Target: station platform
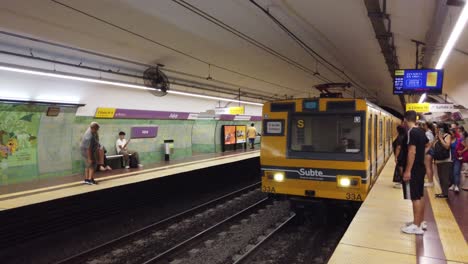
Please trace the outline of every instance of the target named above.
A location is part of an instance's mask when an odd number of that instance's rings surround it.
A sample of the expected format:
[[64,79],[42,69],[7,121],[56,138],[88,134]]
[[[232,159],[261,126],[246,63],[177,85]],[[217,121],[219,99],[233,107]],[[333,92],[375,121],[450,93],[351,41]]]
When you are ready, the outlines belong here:
[[[392,181],[395,163],[391,158],[381,173],[375,185],[357,213],[330,259],[329,263],[349,264],[376,263],[382,264],[389,263],[395,264],[412,263],[424,264],[429,263],[468,263],[468,191],[461,191],[458,195],[451,191],[448,199],[436,199],[434,195],[440,192],[440,187],[437,183],[433,188],[426,188],[424,197],[426,202],[425,220],[428,224],[428,230],[421,236],[404,234],[400,230],[404,223],[412,220],[412,210],[411,201],[403,199],[402,190],[393,188]],[[465,183],[468,178],[464,178]]]
[[258,157],[260,154],[260,150],[243,150],[241,151],[195,155],[187,159],[157,163],[137,169],[119,169],[107,172],[97,172],[94,176],[99,185],[87,185],[83,184],[83,175],[74,175],[39,181],[0,187],[0,211],[8,210],[30,205],[82,194],[140,182],[196,170],[240,161]]

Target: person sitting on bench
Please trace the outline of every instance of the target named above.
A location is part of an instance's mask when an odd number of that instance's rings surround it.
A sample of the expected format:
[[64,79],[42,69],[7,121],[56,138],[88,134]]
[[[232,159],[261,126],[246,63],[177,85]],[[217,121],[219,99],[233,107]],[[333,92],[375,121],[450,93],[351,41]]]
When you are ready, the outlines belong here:
[[108,161],[105,155],[107,151],[106,150],[104,146],[100,145],[97,151],[97,166],[100,172],[101,171],[112,170],[112,168],[108,165]]
[[143,167],[142,163],[141,165],[140,163],[138,154],[136,151],[128,150],[127,146],[130,141],[131,140],[127,141],[125,138],[126,133],[122,131],[120,132],[119,133],[119,139],[117,139],[116,144],[116,149],[117,153],[123,155],[124,161],[124,165],[126,169],[130,168],[129,155],[133,156],[132,157],[136,162],[138,164],[137,167]]

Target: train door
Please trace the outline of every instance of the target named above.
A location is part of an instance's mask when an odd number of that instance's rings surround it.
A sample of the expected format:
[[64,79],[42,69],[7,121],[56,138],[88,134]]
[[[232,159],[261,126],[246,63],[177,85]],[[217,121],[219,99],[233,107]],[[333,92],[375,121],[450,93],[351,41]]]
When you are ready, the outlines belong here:
[[367,129],[368,127],[367,136],[367,148],[369,167],[369,182],[372,183],[373,175],[373,171],[372,152],[372,115],[370,111],[369,117],[367,123]]
[[386,119],[387,118],[383,117],[381,122],[384,127],[382,128],[382,132],[383,134],[381,135],[382,141],[383,153],[384,161],[386,160],[387,154],[387,145],[386,147],[387,141],[387,132],[386,127],[387,129],[386,123]]
[[374,161],[375,177],[373,178],[377,178],[378,168],[379,168],[378,163],[378,119],[377,115],[378,114],[374,115],[374,127],[373,131],[374,139]]

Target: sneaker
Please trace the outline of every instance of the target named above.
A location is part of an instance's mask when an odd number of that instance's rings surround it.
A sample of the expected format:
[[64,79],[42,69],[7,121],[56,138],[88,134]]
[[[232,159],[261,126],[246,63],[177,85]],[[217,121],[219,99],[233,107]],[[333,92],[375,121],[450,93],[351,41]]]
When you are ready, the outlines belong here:
[[106,166],[105,169],[109,171],[113,170],[112,169],[110,166]]
[[86,179],[84,180],[84,184],[92,185],[92,182],[90,180]]
[[454,190],[457,194],[460,190],[458,186],[455,186]]
[[[426,221],[422,221],[420,227],[422,230],[427,230],[428,226],[427,227],[427,223]],[[409,226],[413,224],[412,220],[411,222],[407,222],[406,221],[405,226]]]
[[422,235],[424,234],[424,230],[423,229],[419,227],[414,224],[411,224],[411,225],[403,227],[401,229],[402,232],[407,234],[411,234]]
[[424,187],[433,187],[434,185],[434,183],[432,182],[426,182],[425,184],[424,182]]
[[138,164],[138,167],[141,168],[144,166],[142,164]]
[[393,188],[400,189],[402,188],[402,184],[400,183],[394,183],[393,186]]
[[129,169],[131,167],[129,166],[125,166],[125,169]]
[[455,185],[451,185],[449,189],[450,191],[454,191],[455,187]]
[[95,185],[99,184],[93,179],[92,179],[88,181],[91,183],[89,184]]

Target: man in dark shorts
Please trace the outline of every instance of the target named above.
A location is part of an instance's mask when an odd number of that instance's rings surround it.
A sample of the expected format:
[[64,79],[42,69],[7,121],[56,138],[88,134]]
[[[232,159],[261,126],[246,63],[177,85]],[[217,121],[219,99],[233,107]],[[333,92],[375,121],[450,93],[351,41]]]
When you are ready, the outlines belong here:
[[401,231],[408,234],[413,234],[422,235],[427,227],[427,224],[423,221],[424,215],[424,177],[426,172],[424,163],[425,153],[425,146],[428,141],[424,131],[416,125],[416,119],[417,115],[415,111],[408,111],[404,114],[406,124],[408,125],[407,140],[402,146],[402,154],[407,156],[406,157],[404,164],[403,182],[404,181],[403,187],[404,199],[411,199],[413,208],[413,221],[405,224]]
[[81,155],[84,161],[85,167],[85,176],[84,183],[90,185],[95,185],[98,183],[94,179],[94,173],[96,169],[97,165],[97,161],[96,157],[98,148],[99,147],[98,132],[100,125],[96,122],[92,122],[89,127],[84,134],[81,142],[80,149]]

